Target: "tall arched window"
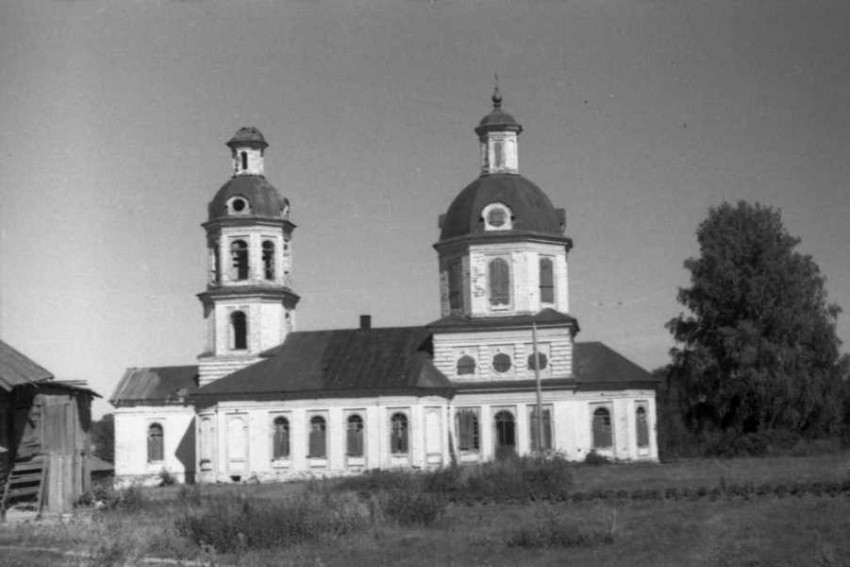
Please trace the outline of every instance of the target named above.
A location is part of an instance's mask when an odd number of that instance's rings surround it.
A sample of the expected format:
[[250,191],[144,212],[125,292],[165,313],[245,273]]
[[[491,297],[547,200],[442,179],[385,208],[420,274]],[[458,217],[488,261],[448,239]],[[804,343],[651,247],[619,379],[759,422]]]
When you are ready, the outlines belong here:
[[262,257],[264,276],[266,280],[273,280],[275,277],[275,246],[273,242],[268,240],[262,242]]
[[642,406],[639,406],[636,411],[637,444],[639,448],[647,448],[649,445],[649,431],[646,408]]
[[242,151],[244,152],[241,152],[241,161],[242,169],[243,171],[248,169],[248,156],[247,152]]
[[309,458],[326,458],[326,422],[324,418],[320,416],[315,416],[310,419],[309,448]]
[[235,311],[230,315],[231,331],[231,349],[236,350],[243,350],[247,349],[247,318],[245,313],[241,311]]
[[515,432],[515,419],[511,412],[503,410],[498,412],[495,416],[496,434],[496,443],[497,459],[513,452],[516,445]]
[[464,451],[477,452],[480,448],[479,426],[478,413],[476,409],[462,409],[457,412],[456,419],[458,438],[458,449]]
[[[532,407],[529,416],[529,425],[531,433],[531,447],[533,451],[545,450],[552,450],[552,439],[551,416],[551,412],[549,408],[543,408],[543,419],[542,424],[538,424],[538,418],[537,407]],[[539,426],[542,425],[543,441],[542,446],[538,442],[539,433]]]
[[154,423],[149,426],[148,431],[147,445],[148,453],[148,462],[160,462],[164,460],[163,435],[163,427],[158,423]]
[[249,276],[249,269],[248,246],[244,240],[236,240],[231,243],[231,256],[232,262],[231,275],[231,279],[236,280],[246,280]]
[[290,436],[289,421],[284,417],[280,416],[275,418],[273,424],[273,460],[289,458],[290,452]]
[[613,444],[611,420],[610,411],[606,408],[599,408],[594,411],[592,427],[593,431],[593,448],[610,448]]
[[489,301],[491,306],[508,306],[511,300],[510,293],[510,271],[508,263],[504,258],[496,258],[491,260],[488,266],[489,278]]
[[449,307],[453,310],[461,310],[463,305],[462,290],[462,262],[456,259],[451,261],[448,266]]
[[542,257],[539,261],[539,283],[540,299],[541,303],[554,303],[554,275],[552,258],[547,257]]
[[459,358],[457,362],[457,375],[475,374],[475,365],[476,367],[475,359],[468,355],[464,355]]
[[347,456],[356,457],[362,457],[364,452],[363,443],[363,435],[364,429],[362,417],[356,414],[348,417],[347,424],[347,435],[346,452]]
[[407,416],[401,413],[392,414],[391,423],[391,454],[406,454],[408,451],[408,421]]

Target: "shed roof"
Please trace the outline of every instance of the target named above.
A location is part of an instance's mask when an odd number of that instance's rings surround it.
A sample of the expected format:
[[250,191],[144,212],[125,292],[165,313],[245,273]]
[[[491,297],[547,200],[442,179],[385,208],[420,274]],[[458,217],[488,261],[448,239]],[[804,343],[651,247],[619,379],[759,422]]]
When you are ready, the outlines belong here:
[[369,396],[382,394],[417,393],[448,394],[453,388],[452,383],[431,364],[430,331],[424,327],[397,327],[389,328],[338,330],[291,333],[282,345],[267,353],[269,358],[218,380],[199,389],[196,395],[213,397],[271,395],[290,397],[319,396]]
[[610,386],[640,383],[655,383],[659,380],[649,372],[623,356],[601,342],[584,342],[582,343],[575,343],[573,355],[573,371],[575,380],[581,385],[596,385],[605,384]]
[[160,404],[180,401],[197,388],[198,365],[183,366],[128,368],[109,401],[116,406],[123,403],[153,403]]
[[53,374],[31,359],[4,342],[0,340],[0,388],[9,391],[14,387],[23,385],[34,384],[53,379]]

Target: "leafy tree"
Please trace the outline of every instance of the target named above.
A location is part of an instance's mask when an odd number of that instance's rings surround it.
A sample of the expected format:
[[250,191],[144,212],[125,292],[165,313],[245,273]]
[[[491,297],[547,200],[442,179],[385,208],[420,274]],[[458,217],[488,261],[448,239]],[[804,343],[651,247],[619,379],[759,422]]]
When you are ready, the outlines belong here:
[[679,290],[678,301],[691,312],[679,314],[666,325],[680,346],[673,349],[669,376],[690,429],[700,432],[715,430],[740,434],[779,429],[810,435],[836,434],[842,419],[842,367],[846,365],[839,355],[840,342],[834,329],[840,308],[827,302],[824,277],[811,257],[795,251],[801,239],[788,235],[778,210],[742,201],[735,206],[725,203],[711,210],[696,232],[701,256],[685,260],[685,268],[691,272],[691,287]]
[[114,415],[110,413],[104,415],[101,420],[93,422],[90,435],[90,439],[93,449],[94,455],[110,463],[114,462]]

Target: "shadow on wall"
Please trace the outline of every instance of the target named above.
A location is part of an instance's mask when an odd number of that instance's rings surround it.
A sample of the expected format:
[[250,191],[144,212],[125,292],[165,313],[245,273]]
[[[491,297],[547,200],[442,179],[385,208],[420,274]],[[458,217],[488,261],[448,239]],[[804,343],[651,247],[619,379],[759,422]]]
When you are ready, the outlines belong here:
[[190,422],[177,448],[175,455],[178,460],[181,464],[185,473],[185,483],[194,483],[195,479],[195,422],[194,417]]

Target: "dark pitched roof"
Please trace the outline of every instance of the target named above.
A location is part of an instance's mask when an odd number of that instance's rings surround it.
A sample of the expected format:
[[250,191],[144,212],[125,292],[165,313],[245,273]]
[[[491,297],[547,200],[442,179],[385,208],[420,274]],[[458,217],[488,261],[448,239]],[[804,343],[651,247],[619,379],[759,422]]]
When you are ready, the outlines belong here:
[[[263,175],[238,175],[233,177],[222,186],[208,205],[209,221],[226,218],[245,219],[271,219],[279,221],[284,219],[284,213],[289,204],[288,200],[281,196],[277,189],[268,182]],[[227,204],[230,199],[237,196],[242,197],[248,201],[250,208],[248,214],[231,215],[228,210]]]
[[0,340],[0,388],[8,391],[17,386],[33,384],[53,379],[53,374],[34,361],[4,342]]
[[197,381],[198,369],[197,365],[187,366],[132,368],[127,369],[110,400],[113,405],[148,403],[162,404],[170,402],[180,403],[187,394],[197,390]]
[[259,129],[255,127],[241,127],[226,144],[228,146],[232,148],[244,145],[254,145],[265,148],[268,144]]
[[424,327],[399,327],[364,330],[338,330],[291,333],[281,346],[267,353],[269,358],[218,380],[199,389],[195,396],[227,397],[232,396],[240,398],[271,395],[289,397],[359,396],[406,393],[446,394],[452,390],[452,383],[431,364],[429,330]]
[[575,343],[573,354],[573,371],[575,380],[580,386],[585,385],[589,387],[600,386],[606,386],[616,388],[633,386],[637,384],[653,385],[659,381],[649,372],[600,342],[586,342],[584,343]]
[[572,328],[575,335],[579,330],[578,321],[570,315],[551,309],[545,309],[533,315],[524,314],[500,317],[474,317],[455,315],[450,315],[429,323],[427,327],[433,331],[446,332],[465,332],[469,331],[521,327],[529,327],[534,323],[540,328],[559,326],[568,326]]

